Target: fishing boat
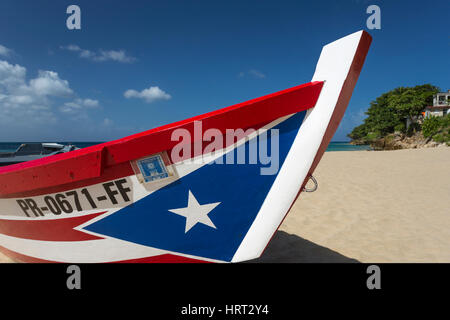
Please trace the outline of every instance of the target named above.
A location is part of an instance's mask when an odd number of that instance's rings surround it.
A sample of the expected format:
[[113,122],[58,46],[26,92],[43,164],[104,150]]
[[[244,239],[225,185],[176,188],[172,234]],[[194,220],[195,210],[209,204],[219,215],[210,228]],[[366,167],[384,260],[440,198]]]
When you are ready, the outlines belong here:
[[371,42],[371,36],[363,30],[327,44],[323,47],[311,82],[113,141],[6,166],[0,168],[0,251],[17,261],[26,262],[99,263],[108,262],[242,262],[260,257],[300,193],[304,191],[343,116],[358,78]]
[[0,152],[0,166],[5,166],[20,163],[37,159],[56,154],[68,152],[78,149],[76,146],[70,145],[65,145],[57,143],[23,143],[13,152]]

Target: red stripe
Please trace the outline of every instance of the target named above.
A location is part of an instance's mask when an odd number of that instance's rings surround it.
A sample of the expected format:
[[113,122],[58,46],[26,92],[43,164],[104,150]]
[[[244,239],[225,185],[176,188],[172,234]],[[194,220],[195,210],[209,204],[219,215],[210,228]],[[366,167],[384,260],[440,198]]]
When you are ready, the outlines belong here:
[[194,129],[194,121],[202,121],[203,130],[207,130],[211,128],[219,129],[224,134],[226,129],[245,128],[249,128],[266,123],[284,116],[312,108],[315,104],[322,88],[324,82],[314,82],[305,84],[281,91],[262,97],[188,119],[154,129],[109,143],[107,147],[108,151],[105,161],[107,165],[112,165],[118,163],[135,159],[151,154],[170,149],[177,145],[179,141],[171,141],[172,132],[176,129],[187,129],[193,137]]
[[15,262],[34,263],[54,263],[54,261],[52,261],[40,259],[25,255],[19,253],[8,249],[4,247],[0,246],[0,252],[10,258]]
[[[129,162],[125,162],[127,163],[122,163],[113,167],[105,168],[101,176],[89,179],[79,181],[75,181],[71,183],[63,184],[58,184],[44,188],[37,188],[29,190],[25,190],[18,192],[2,195],[0,191],[0,198],[23,198],[55,193],[60,192],[71,190],[88,186],[101,183],[107,181],[114,180],[120,178],[129,176],[134,174],[133,170]],[[0,174],[0,180],[4,179]]]
[[[133,259],[116,261],[112,261],[108,263],[211,263],[208,261],[200,260],[176,255],[168,254],[164,254],[162,255],[155,256]],[[17,252],[8,249],[4,247],[0,246],[0,252],[12,259],[14,262],[33,263],[60,263],[57,261],[45,260],[21,254]],[[72,262],[76,264],[76,261]]]
[[112,176],[116,175],[124,176],[132,174],[132,170],[128,162],[129,161],[162,151],[169,150],[180,142],[171,140],[172,132],[176,129],[187,129],[193,137],[194,129],[194,121],[202,121],[203,131],[213,128],[219,129],[224,134],[226,129],[247,128],[257,127],[283,116],[309,109],[314,107],[324,82],[314,82],[298,86],[245,102],[178,122],[153,129],[114,141],[70,152],[0,168],[0,197],[9,198],[27,194],[44,194],[48,188],[73,189],[75,185],[87,185],[107,181],[107,175],[108,167],[112,170],[108,175]]
[[182,256],[175,255],[169,254],[163,254],[163,255],[134,259],[118,261],[113,262],[116,263],[211,263],[208,261],[190,258]]
[[[8,194],[0,197],[1,198],[22,198],[38,196],[45,194],[49,194],[71,190],[105,182],[133,175],[135,174],[129,162],[124,162],[111,167],[104,167],[101,176],[94,178],[77,181],[62,185],[56,185],[45,188],[35,189],[22,192]],[[229,147],[228,146],[233,143],[228,143],[226,135],[223,137],[224,143],[223,148]],[[252,127],[256,130],[267,124],[265,123]],[[202,150],[211,142],[206,141],[202,143]],[[171,163],[175,162],[171,157],[171,150],[167,150]],[[192,152],[195,150],[194,143],[192,143],[191,148]],[[184,156],[181,160],[184,160]],[[0,179],[1,181],[1,174]]]
[[104,212],[96,213],[78,217],[44,220],[14,220],[0,219],[0,233],[10,236],[27,239],[49,241],[78,241],[104,239],[103,238],[72,229],[106,212]]

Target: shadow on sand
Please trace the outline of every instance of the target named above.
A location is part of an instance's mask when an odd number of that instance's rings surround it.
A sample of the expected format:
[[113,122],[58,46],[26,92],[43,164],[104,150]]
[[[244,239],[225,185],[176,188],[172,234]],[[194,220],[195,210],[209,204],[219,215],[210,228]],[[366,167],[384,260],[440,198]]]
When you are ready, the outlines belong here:
[[260,258],[248,261],[250,263],[358,263],[359,261],[342,255],[337,252],[304,239],[296,235],[287,233],[283,231],[277,231],[273,238]]

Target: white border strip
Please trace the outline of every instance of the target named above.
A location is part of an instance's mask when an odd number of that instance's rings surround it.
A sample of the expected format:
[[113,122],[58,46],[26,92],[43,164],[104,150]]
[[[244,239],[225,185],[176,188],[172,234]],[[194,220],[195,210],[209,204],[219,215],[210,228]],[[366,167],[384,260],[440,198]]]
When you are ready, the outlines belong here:
[[360,31],[335,41],[323,47],[312,81],[325,81],[321,92],[314,108],[308,111],[282,167],[261,208],[256,218],[244,239],[233,257],[232,262],[238,262],[258,258],[262,253],[270,239],[281,223],[298,193],[319,148],[337,103],[342,88],[349,72],[363,32]]

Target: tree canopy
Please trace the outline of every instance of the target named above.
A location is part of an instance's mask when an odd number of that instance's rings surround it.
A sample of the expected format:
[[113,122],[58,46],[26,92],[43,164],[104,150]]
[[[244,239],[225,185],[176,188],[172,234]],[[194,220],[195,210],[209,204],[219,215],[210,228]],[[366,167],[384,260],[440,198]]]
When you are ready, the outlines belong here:
[[347,135],[353,140],[371,140],[375,138],[383,137],[401,128],[404,129],[404,123],[407,118],[411,119],[416,116],[420,115],[426,106],[432,105],[433,99],[433,95],[439,92],[439,88],[430,84],[425,84],[412,87],[399,87],[383,94],[370,103],[370,106],[366,112],[367,117],[361,125],[354,128],[352,132]]

